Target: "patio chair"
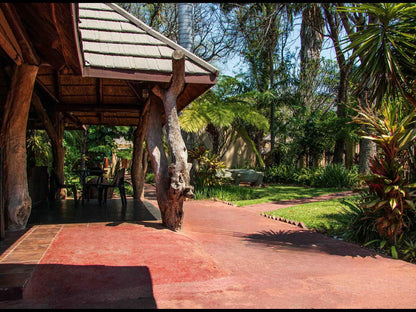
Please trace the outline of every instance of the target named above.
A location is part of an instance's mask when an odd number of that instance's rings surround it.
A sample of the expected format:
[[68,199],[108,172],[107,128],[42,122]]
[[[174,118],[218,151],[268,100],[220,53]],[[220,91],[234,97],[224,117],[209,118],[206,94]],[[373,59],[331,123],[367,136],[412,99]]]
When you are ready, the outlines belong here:
[[53,182],[58,190],[63,188],[67,189],[71,189],[74,195],[74,200],[77,201],[77,190],[75,184],[64,184],[59,178],[57,174],[53,169],[51,173],[52,174],[51,179],[53,179]]
[[125,189],[124,182],[125,168],[122,168],[115,172],[112,182],[105,184],[107,183],[101,183],[97,184],[98,192],[98,197],[100,205],[101,205],[103,201],[106,203],[108,190],[110,188],[118,188],[123,206],[126,206],[127,202]]

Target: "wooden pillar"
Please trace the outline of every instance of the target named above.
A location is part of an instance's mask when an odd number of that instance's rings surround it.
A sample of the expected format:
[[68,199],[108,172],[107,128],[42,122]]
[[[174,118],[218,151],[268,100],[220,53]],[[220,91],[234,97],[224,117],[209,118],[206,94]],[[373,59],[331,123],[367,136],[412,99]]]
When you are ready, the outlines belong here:
[[133,148],[133,157],[131,171],[131,175],[133,187],[133,196],[134,200],[142,200],[144,196],[144,184],[145,176],[147,168],[147,151],[143,147],[145,137],[149,114],[150,102],[150,97],[146,102],[142,111],[140,117],[136,130],[134,131]]
[[[65,151],[63,146],[64,126],[63,118],[61,112],[57,112],[54,116],[54,122],[53,120],[54,127],[56,134],[52,140],[51,138],[51,143],[53,155],[53,168],[57,175],[60,180],[64,183],[64,165]],[[58,190],[54,189],[52,193],[53,199],[64,199],[66,195],[66,189],[62,189]],[[55,188],[55,186],[52,187]]]
[[10,89],[6,101],[4,109],[4,115],[1,133],[1,143],[4,149],[5,199],[5,205],[8,215],[8,230],[20,230],[25,228],[31,211],[31,200],[28,192],[26,160],[26,132],[28,116],[34,85],[39,66],[24,64],[16,67],[12,76]]
[[169,227],[170,221],[169,223],[171,211],[169,213],[170,208],[168,196],[168,192],[170,179],[168,172],[168,161],[164,150],[162,138],[162,122],[163,106],[158,102],[152,102],[150,105],[150,109],[146,132],[145,136],[146,140],[146,147],[151,160],[152,167],[155,174],[156,190],[156,194],[159,208],[161,212],[162,222],[165,226]]
[[[40,99],[35,92],[32,97],[32,104],[35,109],[45,128],[51,143],[53,155],[53,169],[57,174],[60,180],[64,182],[64,160],[65,152],[63,146],[64,123],[63,122],[62,113],[56,113],[54,116],[54,122],[50,119],[43,106]],[[58,199],[65,196],[65,189],[57,190],[55,185],[51,178],[50,191],[50,198],[54,199]]]
[[[185,57],[182,51],[177,50],[173,53],[172,60],[173,75],[170,86],[167,90],[157,86],[152,89],[153,93],[162,99],[166,121],[167,139],[172,158],[172,163],[168,166],[166,175],[164,166],[164,162],[167,162],[161,142],[161,125],[156,125],[161,116],[162,110],[152,103],[149,120],[146,138],[147,145],[150,145],[148,150],[155,171],[156,183],[160,183],[159,188],[157,184],[157,194],[159,207],[161,211],[163,224],[173,231],[181,230],[183,215],[183,201],[187,198],[193,197],[193,188],[190,184],[190,177],[189,172],[193,164],[187,162],[187,150],[181,134],[177,110],[177,98],[184,88],[185,82]],[[154,164],[159,159],[159,164]]]

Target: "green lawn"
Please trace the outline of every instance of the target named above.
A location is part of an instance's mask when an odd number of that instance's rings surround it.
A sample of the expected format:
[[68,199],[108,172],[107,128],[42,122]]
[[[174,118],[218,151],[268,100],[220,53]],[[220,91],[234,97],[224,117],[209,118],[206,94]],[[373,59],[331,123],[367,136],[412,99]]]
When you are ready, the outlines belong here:
[[320,231],[324,231],[331,235],[339,235],[343,233],[348,219],[346,219],[342,213],[343,209],[348,209],[348,206],[342,204],[343,199],[351,201],[360,196],[355,195],[341,199],[336,199],[318,202],[297,205],[272,211],[266,212],[266,214],[276,216],[295,221],[304,223],[309,229],[313,227]]
[[345,191],[345,189],[335,188],[314,188],[298,186],[292,186],[277,184],[271,184],[266,187],[249,187],[230,185],[226,185],[206,187],[195,191],[195,200],[204,199],[217,198],[221,200],[231,202],[238,206],[242,206],[270,202],[297,199],[307,197],[318,196],[336,192]]
[[314,188],[298,186],[292,186],[276,184],[272,184],[265,187],[251,188],[255,197],[252,199],[237,200],[231,201],[238,206],[242,206],[263,203],[288,200],[297,199],[308,197],[317,196],[323,195],[331,193],[345,191],[345,189],[335,188]]

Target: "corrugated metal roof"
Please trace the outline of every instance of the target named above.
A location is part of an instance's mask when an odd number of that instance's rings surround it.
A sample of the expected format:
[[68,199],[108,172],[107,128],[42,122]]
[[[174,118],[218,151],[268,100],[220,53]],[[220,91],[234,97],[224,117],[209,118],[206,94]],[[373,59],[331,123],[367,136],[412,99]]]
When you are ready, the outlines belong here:
[[214,73],[218,76],[218,70],[195,55],[181,47],[161,34],[157,32],[115,4],[93,3],[79,3],[78,27],[80,35],[80,42],[82,50],[84,66],[94,68],[127,70],[133,71],[172,73],[172,54],[177,49],[184,51],[186,57],[185,66],[185,74],[209,75]]

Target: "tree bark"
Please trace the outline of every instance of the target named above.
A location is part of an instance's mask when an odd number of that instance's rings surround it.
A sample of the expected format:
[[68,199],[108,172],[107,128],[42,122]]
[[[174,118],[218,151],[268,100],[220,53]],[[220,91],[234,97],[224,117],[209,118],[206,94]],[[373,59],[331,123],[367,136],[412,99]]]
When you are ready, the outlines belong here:
[[134,200],[142,200],[144,196],[144,183],[147,166],[147,155],[146,151],[143,147],[144,140],[147,126],[149,114],[150,98],[146,102],[140,117],[136,130],[134,131],[133,148],[133,158],[131,170],[131,175],[133,187],[133,196]]
[[39,66],[24,64],[16,67],[12,76],[10,89],[5,104],[3,122],[1,132],[1,143],[4,148],[5,200],[5,204],[8,214],[8,231],[20,230],[25,228],[31,211],[31,199],[28,192],[26,154],[26,141],[25,143],[28,115],[35,81]]
[[151,102],[149,116],[145,135],[146,141],[146,148],[150,157],[153,170],[155,174],[156,189],[156,193],[158,205],[161,212],[162,219],[162,223],[167,226],[170,218],[169,214],[171,209],[169,205],[168,192],[170,180],[168,172],[168,161],[163,147],[162,136],[162,117],[163,109],[162,105],[157,102]]
[[[162,216],[163,224],[173,231],[181,230],[183,215],[183,201],[187,198],[193,198],[193,188],[190,184],[190,171],[192,164],[187,162],[187,150],[181,134],[180,126],[177,111],[177,99],[179,95],[183,90],[185,83],[185,57],[182,51],[177,50],[173,53],[172,60],[173,75],[171,83],[168,89],[164,90],[157,86],[152,90],[158,97],[162,99],[164,108],[166,121],[167,139],[172,158],[172,163],[168,166],[169,184],[165,190],[169,199],[161,204],[167,207],[163,209]],[[159,151],[163,152],[163,149]]]
[[301,38],[301,47],[300,54],[301,60],[300,83],[299,87],[300,89],[300,93],[305,102],[305,105],[310,109],[313,94],[314,82],[320,67],[320,55],[323,42],[324,23],[320,9],[320,3],[313,3],[308,5],[302,12],[302,20],[300,36]]

